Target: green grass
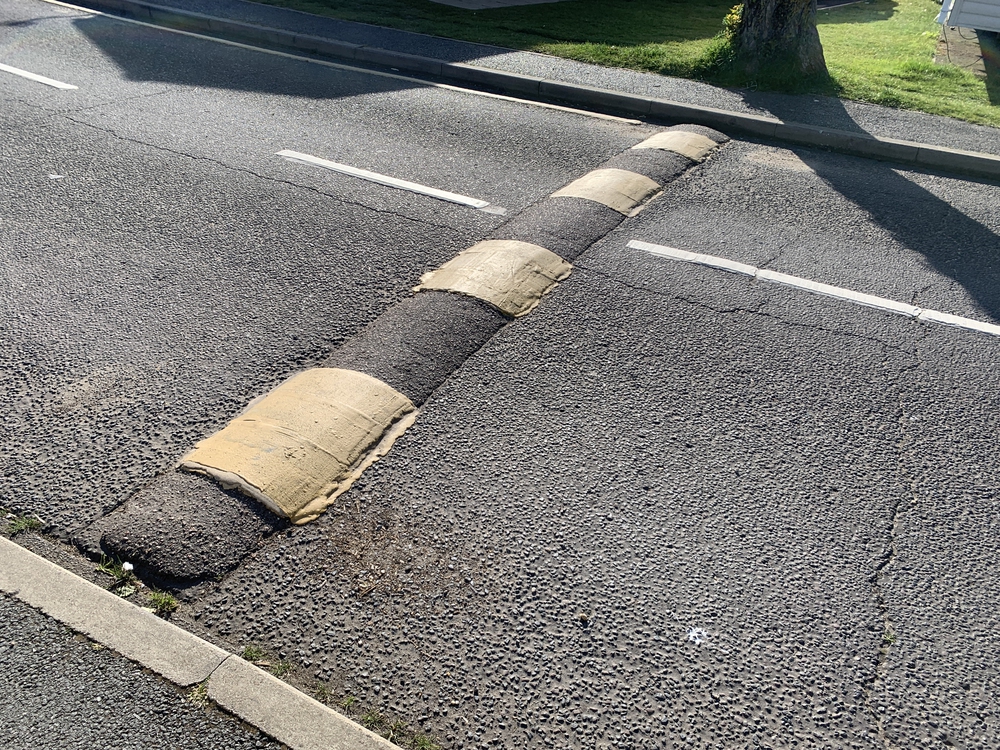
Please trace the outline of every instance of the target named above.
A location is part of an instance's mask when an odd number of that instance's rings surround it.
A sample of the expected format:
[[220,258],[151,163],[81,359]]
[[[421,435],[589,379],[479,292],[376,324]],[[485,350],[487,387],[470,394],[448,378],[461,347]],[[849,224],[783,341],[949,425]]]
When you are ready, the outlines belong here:
[[42,528],[42,523],[36,518],[28,516],[21,516],[15,518],[9,522],[5,529],[6,533],[12,537],[20,533],[27,531],[34,531]]
[[147,595],[150,601],[156,614],[162,617],[169,615],[177,609],[179,605],[175,597],[168,593],[157,590],[153,590]]
[[[720,84],[768,88],[766,82],[740,81],[710,65],[719,50],[718,34],[734,0],[705,0],[695,3],[684,0],[633,0],[611,3],[604,0],[573,0],[569,2],[469,12],[420,0],[263,0],[273,5],[429,34],[540,52],[585,62],[698,79]],[[933,22],[941,7],[932,0],[869,0],[860,4],[819,12],[818,22],[831,80],[792,85],[778,83],[779,90],[829,94],[867,102],[949,116],[1000,127],[1000,106],[991,105],[984,81],[959,67],[934,65],[933,59],[939,27]]]
[[241,657],[245,660],[251,662],[256,662],[262,660],[266,655],[265,649],[252,645],[246,645],[241,652]]

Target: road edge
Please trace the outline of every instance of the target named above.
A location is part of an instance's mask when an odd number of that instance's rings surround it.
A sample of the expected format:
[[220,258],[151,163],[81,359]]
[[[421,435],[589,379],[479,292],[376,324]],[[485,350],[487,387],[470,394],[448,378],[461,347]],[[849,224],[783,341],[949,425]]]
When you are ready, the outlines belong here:
[[463,84],[497,89],[535,100],[568,103],[579,108],[600,111],[608,110],[675,123],[683,122],[711,127],[730,134],[735,133],[803,146],[822,148],[845,154],[935,171],[955,173],[1000,181],[1000,156],[793,122],[762,116],[608,90],[409,54],[205,15],[135,0],[75,0],[74,4],[100,12],[104,11],[182,31],[200,33],[266,46],[277,46],[302,52],[386,67]]
[[72,573],[0,535],[0,590],[126,658],[151,670],[180,689],[205,684],[208,695],[217,705],[293,750],[399,750],[393,744],[250,663]]

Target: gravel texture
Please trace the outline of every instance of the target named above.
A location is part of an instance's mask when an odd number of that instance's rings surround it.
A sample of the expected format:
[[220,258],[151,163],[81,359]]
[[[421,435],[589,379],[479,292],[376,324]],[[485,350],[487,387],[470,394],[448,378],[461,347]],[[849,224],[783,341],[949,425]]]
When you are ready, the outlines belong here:
[[226,714],[195,705],[187,695],[111,651],[101,648],[20,602],[0,594],[0,733],[5,750],[88,750],[101,747],[141,750],[150,748],[203,749],[280,748],[279,744]]

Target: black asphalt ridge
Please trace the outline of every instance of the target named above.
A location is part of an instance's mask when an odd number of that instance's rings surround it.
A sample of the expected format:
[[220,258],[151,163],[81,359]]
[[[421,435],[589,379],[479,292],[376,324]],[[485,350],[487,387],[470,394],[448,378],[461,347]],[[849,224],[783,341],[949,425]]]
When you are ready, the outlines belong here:
[[489,238],[503,240],[516,240],[544,247],[568,261],[572,261],[588,247],[620,224],[624,217],[613,209],[582,198],[570,197],[548,198],[530,207],[495,230]]
[[359,371],[384,382],[405,395],[417,406],[421,405],[446,378],[508,322],[508,318],[489,304],[477,299],[447,292],[430,290],[406,299],[390,308],[357,336],[343,344],[322,366]]
[[[119,508],[78,533],[74,541],[87,555],[106,554],[141,565],[144,573],[168,582],[191,583],[220,576],[233,569],[269,535],[287,523],[206,479],[172,473],[162,476]],[[507,323],[507,317],[484,302],[453,293],[426,291],[401,301],[390,308],[325,361],[322,366],[356,370],[386,382],[419,406],[459,367]],[[624,218],[619,212],[593,201],[578,198],[548,197],[509,220],[492,234],[493,239],[511,239],[538,244],[570,261],[620,224]],[[675,153],[653,149],[628,150],[597,167],[627,169],[650,177],[662,185],[676,178],[695,162]],[[703,134],[722,144],[729,137],[707,128],[692,127],[689,131]]]
[[237,566],[247,551],[275,532],[287,527],[288,522],[272,513],[260,504],[234,490],[226,490],[204,476],[172,470],[159,477],[132,497],[121,510],[95,522],[77,538],[77,545],[91,556],[99,556],[105,547],[121,560],[142,561],[145,567],[171,579],[183,581],[217,578]]

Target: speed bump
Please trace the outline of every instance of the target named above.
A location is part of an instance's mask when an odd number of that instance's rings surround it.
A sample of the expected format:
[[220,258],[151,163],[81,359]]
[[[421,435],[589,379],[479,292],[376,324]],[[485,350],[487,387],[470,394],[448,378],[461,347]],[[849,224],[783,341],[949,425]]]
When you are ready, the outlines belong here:
[[236,488],[266,505],[271,511],[299,525],[314,519],[348,488],[361,470],[386,452],[396,438],[411,424],[417,412],[409,399],[381,381],[356,371],[330,368],[314,368],[293,376],[252,404],[223,429],[201,441],[180,463],[180,468],[212,477],[226,488]]
[[468,248],[436,270],[423,275],[420,283],[413,291],[430,290],[449,291],[478,298],[490,304],[511,317],[520,317],[534,309],[545,294],[572,272],[572,266],[553,252],[534,244],[511,240],[487,240]]
[[703,161],[719,145],[713,140],[703,135],[686,131],[674,130],[660,132],[631,148],[636,149],[657,149],[677,153],[697,162]]
[[567,185],[554,193],[550,197],[573,197],[587,199],[607,206],[625,215],[659,189],[660,185],[646,176],[621,169],[608,168],[595,170]]

